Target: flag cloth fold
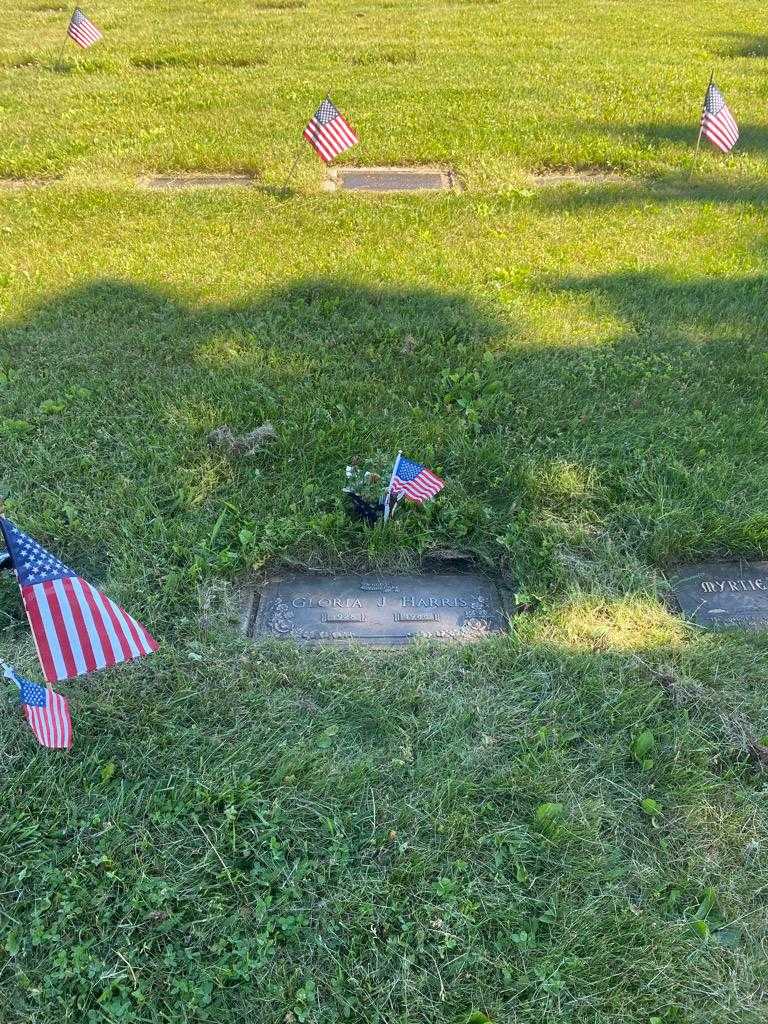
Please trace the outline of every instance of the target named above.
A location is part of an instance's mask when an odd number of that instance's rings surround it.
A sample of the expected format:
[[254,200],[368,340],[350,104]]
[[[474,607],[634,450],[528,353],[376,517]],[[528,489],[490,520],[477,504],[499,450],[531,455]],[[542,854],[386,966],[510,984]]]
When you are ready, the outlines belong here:
[[445,485],[444,481],[426,467],[401,455],[398,458],[393,471],[390,489],[391,494],[401,495],[414,502],[422,503],[432,498],[442,490]]
[[735,145],[739,138],[738,126],[717,86],[712,81],[707,88],[701,122],[701,132],[712,144],[723,152],[728,153]]
[[76,8],[71,16],[67,31],[67,35],[78,45],[82,48],[87,48],[103,38],[102,34],[99,30],[84,14],[79,8]]
[[337,156],[359,142],[358,137],[332,102],[328,96],[323,102],[305,128],[303,136],[316,151],[323,161],[329,163]]
[[4,517],[0,517],[0,528],[10,555],[46,682],[61,681],[147,655],[157,650],[157,643],[143,625]]
[[72,725],[68,701],[49,687],[44,687],[21,676],[9,666],[4,667],[4,676],[15,683],[19,690],[19,696],[25,717],[35,737],[42,746],[53,749],[71,749],[73,741]]

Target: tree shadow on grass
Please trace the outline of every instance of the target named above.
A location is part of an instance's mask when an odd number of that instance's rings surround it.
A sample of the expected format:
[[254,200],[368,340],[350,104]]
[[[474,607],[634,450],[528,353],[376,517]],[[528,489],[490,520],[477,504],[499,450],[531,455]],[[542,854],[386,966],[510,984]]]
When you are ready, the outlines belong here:
[[538,357],[538,375],[556,375],[564,388],[550,418],[562,422],[557,447],[559,459],[597,468],[606,488],[604,496],[616,534],[633,535],[646,560],[665,563],[726,551],[748,556],[768,552],[768,468],[765,438],[768,427],[768,403],[763,386],[766,360],[766,309],[768,305],[768,279],[765,275],[717,279],[707,277],[678,281],[658,272],[628,273],[558,279],[543,287],[571,298],[583,317],[585,299],[594,315],[615,325],[608,344],[568,350],[544,350]]
[[[433,375],[476,363],[501,328],[492,311],[464,297],[422,289],[370,288],[331,278],[303,279],[233,304],[193,304],[170,292],[116,280],[98,280],[43,302],[20,319],[0,326],[0,369],[11,371],[0,420],[4,457],[3,480],[28,526],[31,511],[41,534],[71,538],[60,554],[82,565],[117,538],[127,569],[140,574],[153,560],[155,574],[187,560],[196,547],[222,548],[241,527],[269,523],[274,549],[288,550],[300,534],[321,530],[321,515],[336,504],[344,482],[344,465],[355,455],[390,458],[402,446],[434,465],[450,458],[451,425],[426,412],[434,405]],[[274,423],[279,439],[251,461],[231,462],[207,446],[208,432],[225,423],[240,434],[268,421]],[[229,501],[226,528],[215,533],[215,523]]]
[[[76,565],[107,565],[120,579],[145,580],[147,592],[205,551],[214,572],[244,530],[260,556],[324,549],[340,562],[364,550],[370,536],[336,515],[346,462],[354,455],[388,460],[399,447],[449,476],[450,498],[406,517],[391,543],[399,550],[466,543],[492,561],[505,549],[519,571],[548,572],[553,549],[594,544],[594,525],[635,557],[654,562],[688,558],[721,549],[748,555],[768,548],[759,511],[768,497],[768,465],[763,447],[768,418],[762,387],[768,282],[764,277],[676,282],[660,274],[626,274],[542,283],[574,315],[616,321],[615,331],[599,344],[533,345],[497,310],[463,297],[424,290],[375,289],[333,279],[303,280],[230,305],[194,305],[171,293],[117,281],[97,281],[48,301],[0,331],[3,367],[12,372],[0,422],[13,513],[44,539],[67,538],[50,546]],[[208,448],[207,434],[223,422],[243,433],[268,420],[274,424],[279,440],[250,461],[231,463]]]
[[687,202],[749,205],[759,208],[768,206],[768,183],[752,179],[737,178],[730,181],[703,177],[699,171],[692,176],[688,173],[669,174],[647,179],[628,180],[624,183],[612,183],[583,187],[566,187],[543,189],[537,193],[534,201],[541,210],[554,212],[608,208],[619,205],[674,204]]
[[[654,148],[661,148],[669,144],[689,149],[693,155],[698,134],[698,126],[690,124],[682,124],[671,122],[656,122],[636,124],[620,128],[620,133],[625,139],[628,134],[638,136],[648,145]],[[768,153],[768,128],[761,124],[745,123],[738,117],[738,110],[731,110],[739,125],[739,140],[733,152],[737,153],[762,154]],[[702,145],[708,145],[707,141],[702,139]]]
[[[735,346],[747,346],[751,343],[763,343],[768,299],[768,276],[757,275],[735,278],[714,278],[706,277],[676,281],[656,272],[626,272],[583,278],[559,278],[554,287],[573,293],[589,293],[608,301],[635,337],[653,337],[680,343]],[[724,359],[732,358],[735,353],[727,349],[720,352]]]
[[[223,333],[240,339],[243,354],[250,346],[253,356],[272,345],[287,355],[293,351],[324,353],[328,365],[345,361],[344,346],[364,360],[366,344],[381,346],[377,358],[390,352],[392,343],[414,335],[433,353],[437,347],[449,355],[456,345],[471,344],[481,348],[501,327],[488,308],[483,309],[466,297],[422,289],[371,288],[331,278],[312,278],[299,281],[229,305],[195,305],[168,291],[116,280],[97,280],[39,304],[20,320],[0,327],[0,343],[39,372],[60,371],[92,377],[102,371],[105,387],[118,371],[124,378],[143,377],[166,366],[185,366],[208,359],[209,347]],[[237,355],[231,351],[231,372],[237,373]]]
[[[0,346],[19,417],[28,416],[32,430],[5,455],[26,494],[25,516],[60,535],[61,473],[80,487],[67,535],[94,536],[137,577],[155,558],[166,574],[184,549],[212,532],[227,481],[215,480],[215,502],[158,507],[170,490],[212,484],[200,452],[208,417],[232,416],[237,427],[270,413],[284,436],[276,490],[243,478],[228,500],[279,533],[307,481],[328,484],[350,440],[430,443],[457,473],[443,509],[460,504],[463,475],[486,506],[513,492],[533,524],[517,536],[521,547],[545,540],[550,557],[571,542],[564,530],[584,523],[582,550],[567,552],[595,562],[589,587],[598,599],[555,610],[522,644],[504,641],[397,656],[268,648],[244,659],[218,634],[199,654],[200,635],[135,667],[130,686],[100,675],[88,697],[72,687],[81,757],[52,760],[29,755],[29,733],[7,726],[9,764],[25,766],[25,783],[6,786],[16,842],[26,841],[24,864],[45,892],[45,864],[79,858],[85,866],[66,889],[66,926],[87,940],[94,964],[108,962],[118,927],[146,983],[164,992],[163,950],[185,943],[175,974],[192,992],[201,978],[217,978],[204,1003],[216,1018],[277,1019],[294,998],[300,949],[313,951],[304,967],[322,985],[329,1020],[352,1007],[357,1020],[381,1019],[381,993],[399,981],[386,1013],[431,1018],[447,990],[451,1018],[467,1019],[469,1006],[541,1016],[541,987],[527,977],[512,991],[499,986],[499,956],[524,966],[568,962],[568,1007],[649,1019],[667,1002],[697,1012],[704,997],[688,983],[690,954],[680,939],[682,914],[695,915],[715,850],[724,864],[736,863],[754,803],[712,809],[713,796],[735,781],[742,793],[758,788],[739,762],[723,756],[716,708],[701,726],[694,711],[676,713],[651,670],[679,658],[692,676],[732,688],[756,676],[753,645],[682,643],[674,633],[659,651],[621,623],[639,612],[624,605],[627,577],[617,570],[612,600],[598,600],[607,566],[598,532],[634,522],[638,549],[657,518],[684,535],[691,494],[715,505],[728,485],[714,473],[700,486],[685,476],[689,428],[708,396],[722,409],[761,393],[744,364],[742,339],[726,325],[742,316],[748,341],[759,341],[767,280],[673,282],[657,274],[628,274],[551,282],[550,291],[616,318],[615,336],[602,345],[531,347],[470,300],[435,293],[370,289],[328,280],[301,282],[228,306],[194,306],[173,295],[118,282],[100,282],[52,300],[1,331]],[[292,954],[275,957],[266,925],[258,988],[221,950],[251,948],[255,918],[241,908],[259,904],[271,885],[270,915],[291,915]],[[461,929],[472,958],[444,957],[438,986],[431,966],[446,951],[443,926],[421,928],[422,909],[435,901],[435,879],[461,899]],[[120,766],[113,833],[83,813],[83,798],[105,762]],[[48,945],[28,943],[14,962],[30,984],[18,987],[17,1018],[30,1019],[27,992],[57,974]],[[49,992],[48,1006],[99,1007],[90,973],[72,972]],[[752,873],[744,869],[727,893],[734,916],[758,920]],[[667,856],[661,860],[640,803],[651,792],[672,809],[662,820]],[[109,900],[103,858],[121,878],[126,900],[116,916],[93,915],[94,899]],[[647,728],[658,737],[653,767],[635,765],[632,743]],[[671,927],[648,930],[651,911],[663,922],[669,887],[686,894]],[[147,877],[161,879],[163,906],[173,901],[174,920],[159,919],[146,897]],[[476,428],[462,445],[468,414],[456,401],[445,406],[444,370],[451,390],[477,408]],[[19,876],[17,916],[33,914],[39,893]],[[691,329],[703,306],[716,340],[704,347]],[[220,854],[202,861],[200,840],[183,838],[192,820]],[[732,992],[731,963],[718,959],[710,979]],[[397,975],[410,952],[429,957],[428,970]],[[415,836],[427,853],[418,862],[392,840]],[[498,937],[527,931],[537,943],[500,947]],[[594,494],[578,490],[582,468],[601,476]],[[660,942],[670,970],[661,997],[657,985]],[[56,394],[65,402],[61,411],[33,412]],[[524,863],[535,866],[539,886],[532,897]],[[238,845],[225,809],[237,806]],[[630,950],[638,966],[615,978]],[[360,903],[378,907],[375,930]],[[396,945],[381,941],[384,927],[400,937]],[[483,529],[494,535],[502,523],[490,516]],[[541,816],[562,803],[563,820]],[[306,518],[322,493],[297,513]],[[750,466],[730,467],[737,481]],[[726,443],[731,461],[744,453]]]
[[756,58],[763,59],[768,58],[768,36],[751,33],[731,31],[723,34],[729,42],[721,51],[721,55],[726,57],[749,58]]

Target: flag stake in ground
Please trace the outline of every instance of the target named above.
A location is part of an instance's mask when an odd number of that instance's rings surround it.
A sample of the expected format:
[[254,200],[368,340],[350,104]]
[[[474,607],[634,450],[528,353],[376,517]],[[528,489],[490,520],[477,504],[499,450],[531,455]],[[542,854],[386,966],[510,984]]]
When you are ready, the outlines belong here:
[[391,512],[391,500],[393,483],[399,462],[402,456],[402,451],[398,451],[397,455],[394,462],[392,471],[386,493],[384,499],[384,510],[383,517],[385,523],[389,520]]
[[302,149],[300,148],[287,175],[281,190],[284,194],[287,192],[289,184],[294,175],[302,154]]
[[[359,142],[357,135],[327,95],[304,129],[303,138],[313,147],[324,163],[329,164],[339,155]],[[298,164],[301,153],[299,152],[286,178],[282,191],[286,190]]]
[[699,154],[702,137],[706,138],[721,152],[728,153],[732,150],[739,138],[738,126],[729,109],[722,94],[714,82],[714,70],[713,69],[705,95],[696,147],[689,177],[690,181]]
[[405,457],[399,452],[394,465],[385,499],[384,517],[386,522],[390,517],[393,511],[392,498],[404,498],[418,504],[422,504],[434,497],[444,488],[445,482],[425,466]]
[[60,63],[68,39],[72,39],[77,45],[84,49],[89,47],[103,38],[102,33],[84,14],[78,6],[73,12],[69,21],[65,38],[55,63]]
[[157,644],[144,626],[7,519],[0,516],[0,530],[8,549],[46,683],[68,679],[150,654],[157,649]]
[[20,704],[23,708],[25,718],[39,744],[51,749],[71,749],[73,737],[71,718],[68,701],[50,687],[44,687],[21,676],[5,661],[0,660],[0,665],[4,676],[15,684],[19,693]]
[[[703,115],[700,121],[699,130],[693,159],[689,175],[689,180],[692,177],[699,154],[701,141],[704,126]],[[713,84],[714,78],[714,69],[713,67],[705,95],[705,106],[706,104],[706,96],[708,95],[710,86]]]

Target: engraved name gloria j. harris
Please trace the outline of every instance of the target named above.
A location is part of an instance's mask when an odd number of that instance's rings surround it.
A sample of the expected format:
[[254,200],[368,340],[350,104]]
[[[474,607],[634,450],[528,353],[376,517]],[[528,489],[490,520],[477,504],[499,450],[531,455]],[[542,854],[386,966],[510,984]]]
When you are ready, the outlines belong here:
[[[401,608],[465,608],[469,606],[468,600],[463,597],[439,597],[420,595],[411,596],[407,595],[388,596],[383,594],[377,594],[375,598],[375,605],[380,608],[391,605]],[[319,609],[339,608],[344,609],[362,608],[366,605],[370,606],[370,600],[366,598],[362,602],[359,597],[340,598],[336,597],[315,597],[298,595],[292,599],[291,603],[294,608]]]

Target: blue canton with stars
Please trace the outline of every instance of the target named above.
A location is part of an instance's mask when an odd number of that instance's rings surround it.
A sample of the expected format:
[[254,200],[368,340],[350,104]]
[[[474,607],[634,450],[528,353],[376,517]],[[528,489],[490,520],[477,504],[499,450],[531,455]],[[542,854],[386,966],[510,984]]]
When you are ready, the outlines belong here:
[[20,700],[21,704],[33,707],[45,708],[47,705],[47,690],[42,686],[17,676],[17,680],[20,684]]
[[725,106],[725,102],[724,98],[716,86],[713,84],[710,85],[706,95],[705,104],[706,111],[711,115],[717,115],[720,111]]
[[7,519],[2,519],[0,522],[16,573],[21,586],[29,586],[51,580],[77,576],[77,574],[44,548],[36,541],[21,531]]
[[322,125],[330,122],[340,115],[338,110],[329,98],[326,98],[320,106],[315,115],[315,120]]
[[397,465],[396,474],[400,480],[407,482],[415,479],[423,470],[424,466],[405,457],[401,456]]
[[4,673],[5,677],[15,683],[19,690],[20,703],[24,705],[43,708],[47,706],[47,688],[28,680],[21,676],[11,667],[6,665]]

